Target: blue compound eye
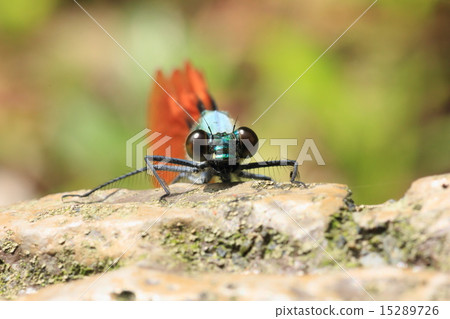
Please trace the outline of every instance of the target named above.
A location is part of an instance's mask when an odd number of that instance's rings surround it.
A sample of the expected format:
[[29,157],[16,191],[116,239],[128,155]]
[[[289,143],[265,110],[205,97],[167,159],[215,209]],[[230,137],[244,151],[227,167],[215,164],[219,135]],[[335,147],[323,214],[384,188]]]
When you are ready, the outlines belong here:
[[259,141],[257,136],[255,132],[249,128],[247,127],[241,127],[236,131],[238,132],[239,140],[240,151],[239,152],[240,157],[244,158],[253,156],[256,152],[258,148],[257,146]]

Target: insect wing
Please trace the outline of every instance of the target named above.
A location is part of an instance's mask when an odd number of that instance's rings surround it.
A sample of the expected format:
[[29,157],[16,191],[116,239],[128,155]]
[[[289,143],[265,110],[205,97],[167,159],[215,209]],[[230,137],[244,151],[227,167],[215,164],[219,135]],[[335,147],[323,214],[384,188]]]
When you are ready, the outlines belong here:
[[[175,70],[169,78],[165,77],[162,71],[158,71],[155,79],[157,83],[154,83],[149,100],[148,109],[147,125],[152,132],[156,132],[161,134],[158,138],[152,141],[148,148],[147,155],[153,155],[168,156],[182,159],[186,158],[185,151],[185,141],[190,131],[192,126],[198,122],[201,115],[201,109],[203,106],[206,110],[210,110],[214,108],[213,102],[209,95],[206,83],[201,73],[193,68],[191,64],[187,62],[183,70]],[[177,175],[177,173],[171,172],[165,172],[160,175],[169,184]],[[157,143],[164,138],[164,143]]]

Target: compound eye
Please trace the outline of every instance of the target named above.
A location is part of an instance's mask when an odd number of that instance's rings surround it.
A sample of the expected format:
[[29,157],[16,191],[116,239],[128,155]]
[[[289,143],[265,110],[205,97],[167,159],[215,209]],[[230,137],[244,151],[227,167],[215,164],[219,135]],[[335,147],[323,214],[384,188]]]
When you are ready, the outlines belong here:
[[255,132],[249,128],[247,127],[240,127],[237,131],[239,136],[240,152],[240,156],[243,158],[249,157],[253,156],[256,152],[258,148],[258,138]]
[[208,151],[208,135],[205,131],[201,130],[196,130],[192,132],[187,136],[185,147],[186,145],[186,151],[189,157],[195,161],[202,161],[206,160],[205,155]]

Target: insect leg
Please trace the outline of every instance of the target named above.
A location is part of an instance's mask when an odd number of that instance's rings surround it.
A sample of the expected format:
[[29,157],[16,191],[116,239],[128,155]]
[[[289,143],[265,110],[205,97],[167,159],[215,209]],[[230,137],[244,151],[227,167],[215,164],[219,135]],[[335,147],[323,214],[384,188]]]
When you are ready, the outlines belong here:
[[62,199],[69,197],[87,197],[93,193],[111,184],[126,178],[142,172],[147,171],[147,167],[143,167],[143,168],[127,173],[111,180],[100,185],[89,191],[85,193],[80,195],[78,194],[66,194],[62,196]]
[[306,187],[305,183],[298,181],[295,180],[297,176],[298,172],[298,162],[294,160],[272,160],[274,161],[261,162],[257,162],[245,164],[240,166],[240,168],[244,170],[258,168],[262,167],[285,166],[291,166],[294,168],[293,169],[290,176],[290,181],[293,183],[299,184],[305,187]]
[[246,172],[241,171],[238,175],[239,177],[255,179],[260,180],[265,180],[272,181],[274,180],[270,177],[265,175],[259,174],[257,174]]
[[[97,191],[102,189],[111,184],[119,181],[134,175],[147,171],[151,166],[147,166],[140,169],[127,173],[116,178],[110,180],[102,184],[83,194],[66,194],[62,196],[62,199],[69,197],[77,197],[81,198],[83,197],[87,197]],[[162,165],[152,165],[155,170],[159,170],[172,171],[183,173],[193,173],[198,172],[198,169],[194,166],[188,161],[176,159],[173,159],[177,164],[189,166],[185,167]],[[157,160],[163,160],[167,157],[161,156],[157,156]],[[153,172],[159,183],[160,181],[159,176]],[[163,187],[166,192],[167,194],[167,189]],[[173,158],[168,158],[169,160]]]
[[196,162],[188,160],[175,158],[170,157],[153,155],[148,155],[150,156],[145,156],[146,162],[147,160],[154,161],[162,162],[170,164],[176,164],[178,165],[192,167],[201,168],[200,165],[201,163]]
[[170,195],[170,191],[168,186],[165,181],[161,178],[157,172],[157,170],[164,171],[168,171],[184,173],[196,173],[199,171],[197,167],[193,166],[173,166],[161,164],[154,165],[151,161],[162,161],[166,163],[171,163],[175,164],[184,165],[187,163],[191,164],[191,162],[183,160],[161,156],[146,156],[145,160],[148,166],[149,171],[150,170],[166,193],[164,196]]

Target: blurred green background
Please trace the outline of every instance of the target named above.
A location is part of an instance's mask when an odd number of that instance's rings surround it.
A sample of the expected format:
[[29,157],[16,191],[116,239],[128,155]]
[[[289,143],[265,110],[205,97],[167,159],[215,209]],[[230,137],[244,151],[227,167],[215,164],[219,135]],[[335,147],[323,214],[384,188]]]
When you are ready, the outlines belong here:
[[[450,1],[426,0],[381,0],[345,35],[252,127],[261,138],[313,138],[326,162],[325,167],[306,161],[300,170],[305,182],[336,182],[351,185],[356,202],[370,204],[400,197],[415,178],[450,171],[449,35]],[[151,80],[72,0],[41,0],[35,3],[27,0],[0,1],[0,204],[36,197],[43,194],[89,188],[127,171],[125,163],[125,141],[142,130],[146,123],[146,106]],[[189,59],[204,72],[212,92],[220,107],[239,117],[240,124],[249,126],[373,1],[354,0],[278,1],[273,0],[243,1],[95,1],[79,0],[81,4],[152,74],[160,67],[167,72]],[[262,150],[263,157],[277,157],[277,148],[266,143]],[[290,157],[297,158],[301,145],[290,148]]]

